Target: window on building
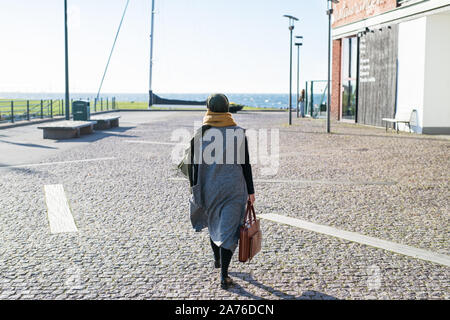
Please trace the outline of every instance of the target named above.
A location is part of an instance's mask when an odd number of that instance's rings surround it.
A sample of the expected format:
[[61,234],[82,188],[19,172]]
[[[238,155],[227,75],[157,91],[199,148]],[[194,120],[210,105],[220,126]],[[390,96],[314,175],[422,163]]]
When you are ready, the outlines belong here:
[[357,79],[357,57],[358,53],[357,42],[357,37],[351,37],[342,39],[342,69],[341,73],[342,79],[342,98],[341,119],[355,120],[356,111]]

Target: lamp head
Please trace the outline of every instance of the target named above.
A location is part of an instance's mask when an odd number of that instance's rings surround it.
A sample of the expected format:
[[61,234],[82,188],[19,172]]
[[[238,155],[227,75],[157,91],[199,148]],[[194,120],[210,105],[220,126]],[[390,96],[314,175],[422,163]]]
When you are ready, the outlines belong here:
[[293,20],[298,21],[299,19],[293,16],[289,15],[283,15],[283,17],[286,17]]
[[289,30],[291,30],[291,32],[294,28],[294,22],[299,20],[299,19],[293,16],[289,15],[283,15],[283,17],[289,18]]

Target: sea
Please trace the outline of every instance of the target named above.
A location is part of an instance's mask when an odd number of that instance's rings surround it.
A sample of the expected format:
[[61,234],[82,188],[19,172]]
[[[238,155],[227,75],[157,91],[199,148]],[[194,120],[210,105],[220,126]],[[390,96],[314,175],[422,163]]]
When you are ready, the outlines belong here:
[[[225,93],[231,102],[253,107],[264,108],[272,108],[287,109],[289,105],[289,94],[252,93]],[[25,100],[56,99],[64,99],[64,93],[0,93],[0,99],[21,99]],[[125,101],[144,102],[148,101],[148,93],[110,93],[101,95],[103,99],[115,97],[117,101]],[[187,100],[194,101],[205,101],[209,94],[210,93],[185,93],[165,94],[155,93],[162,98]],[[85,99],[94,100],[96,93],[71,93],[70,95],[71,99]],[[314,94],[314,100],[315,104],[321,101],[326,104],[326,94]],[[296,107],[296,95],[295,92],[292,96],[292,106]]]

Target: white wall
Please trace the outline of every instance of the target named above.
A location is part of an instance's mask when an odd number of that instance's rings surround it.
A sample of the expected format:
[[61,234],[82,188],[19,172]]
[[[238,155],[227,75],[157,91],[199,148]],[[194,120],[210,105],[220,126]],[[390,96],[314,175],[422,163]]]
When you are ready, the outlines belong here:
[[[423,125],[424,101],[424,85],[425,63],[426,25],[427,19],[425,17],[405,22],[399,24],[398,59],[398,80],[397,103],[397,109],[396,118],[409,118],[412,110],[416,108],[418,119],[418,126],[412,128],[416,132],[421,133]],[[399,127],[402,130],[409,130],[406,125],[400,124]]]
[[449,128],[450,133],[450,13],[445,14],[439,14],[427,16],[426,25],[425,73],[424,84],[424,104],[423,127],[430,128]]

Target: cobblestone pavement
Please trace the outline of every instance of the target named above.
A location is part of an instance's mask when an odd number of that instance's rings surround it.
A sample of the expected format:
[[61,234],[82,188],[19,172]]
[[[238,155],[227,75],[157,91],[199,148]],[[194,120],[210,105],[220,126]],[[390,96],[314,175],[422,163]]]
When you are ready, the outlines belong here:
[[[201,120],[202,112],[121,112],[121,127],[94,134],[87,143],[70,142],[74,146],[53,153],[38,162],[56,164],[39,166],[0,168],[0,299],[295,299],[450,299],[448,267],[266,220],[262,221],[264,241],[262,250],[250,264],[239,263],[235,254],[229,270],[237,285],[227,292],[219,288],[219,273],[213,266],[207,232],[195,233],[191,227],[188,214],[188,183],[179,180],[171,160],[172,145],[129,143],[130,140],[168,142],[174,129],[183,128],[191,130],[195,120]],[[235,116],[238,123],[247,128],[278,128],[280,133],[280,168],[274,176],[261,175],[261,164],[253,165],[257,201],[255,206],[258,213],[274,213],[293,217],[449,255],[449,219],[450,141],[433,137],[391,132],[386,134],[383,129],[332,122],[333,135],[326,135],[323,120],[295,119],[292,127],[286,126],[287,113],[242,112]],[[50,234],[43,185],[63,184],[78,229],[76,233]],[[110,157],[114,159],[86,162],[60,163],[66,161]],[[57,149],[59,142],[44,141]],[[27,146],[31,152],[39,145]],[[36,136],[42,136],[36,128]]]

